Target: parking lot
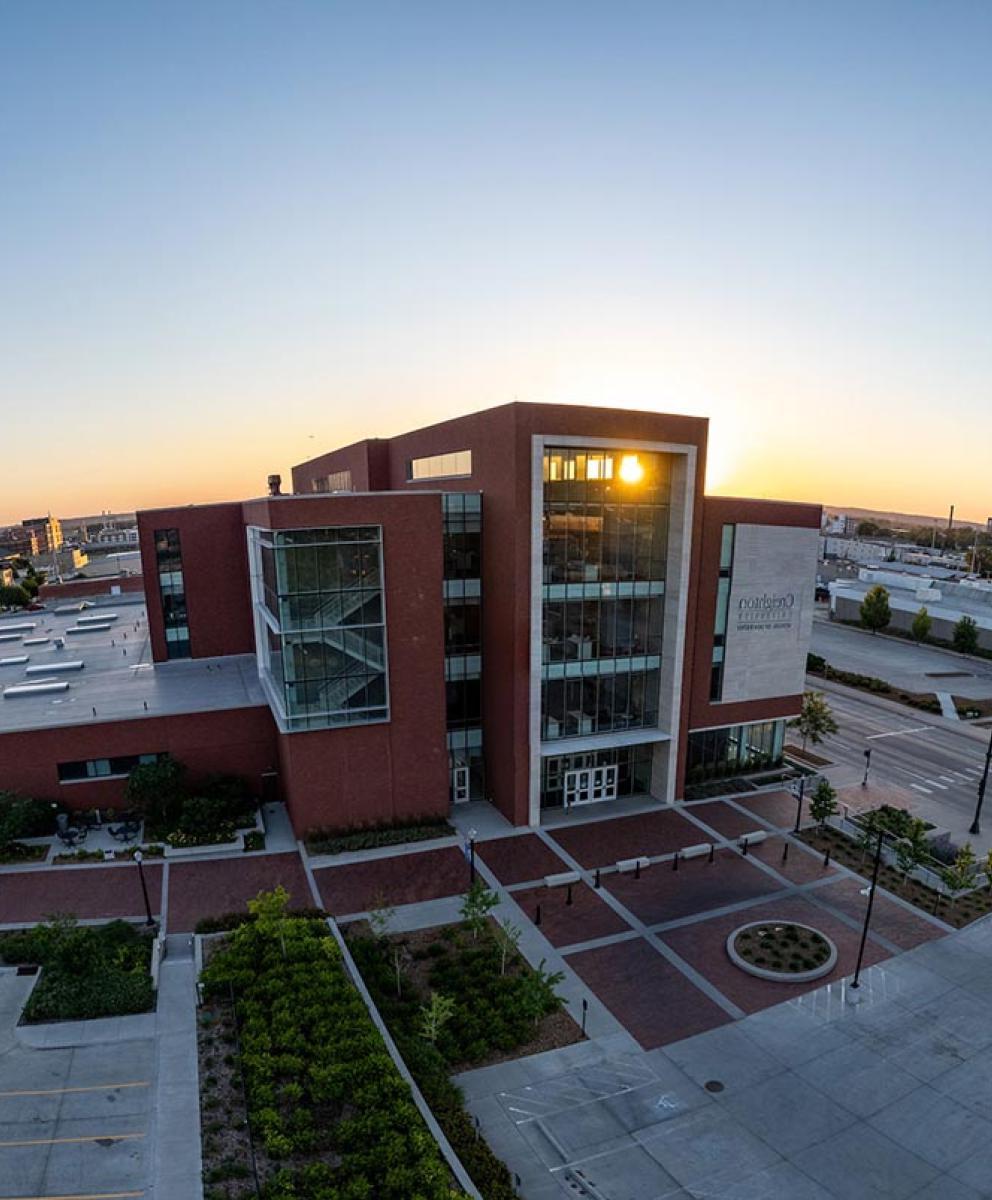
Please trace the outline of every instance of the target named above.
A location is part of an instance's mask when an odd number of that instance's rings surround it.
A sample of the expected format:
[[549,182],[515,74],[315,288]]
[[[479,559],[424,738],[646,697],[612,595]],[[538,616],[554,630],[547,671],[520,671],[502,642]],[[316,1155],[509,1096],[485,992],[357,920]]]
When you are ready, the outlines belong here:
[[146,1194],[154,1080],[154,1041],[150,1038],[71,1048],[35,1049],[19,1044],[12,1033],[15,1019],[29,982],[10,968],[0,970],[0,1197],[33,1200],[65,1197],[110,1200],[142,1197]]

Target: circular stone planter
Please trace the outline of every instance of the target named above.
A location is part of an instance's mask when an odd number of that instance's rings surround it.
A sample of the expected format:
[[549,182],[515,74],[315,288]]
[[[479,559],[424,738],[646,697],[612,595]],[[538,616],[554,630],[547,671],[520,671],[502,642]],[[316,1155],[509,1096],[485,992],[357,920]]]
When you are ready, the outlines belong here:
[[[762,921],[749,923],[736,928],[727,938],[726,947],[729,958],[739,969],[757,978],[784,983],[803,983],[817,979],[829,973],[836,965],[838,954],[836,946],[825,934],[807,925],[797,922]],[[745,957],[736,944],[742,934],[748,934],[756,945],[760,930],[766,930],[772,939],[768,949],[762,949],[762,956],[770,961],[759,965]],[[787,965],[789,957],[812,958],[824,947],[828,950],[826,957],[814,967],[800,970],[790,970]],[[775,953],[776,945],[782,947],[783,968],[775,968],[769,964]],[[793,941],[786,934],[786,930],[797,930],[799,936]],[[802,940],[812,944],[805,951],[798,948]]]

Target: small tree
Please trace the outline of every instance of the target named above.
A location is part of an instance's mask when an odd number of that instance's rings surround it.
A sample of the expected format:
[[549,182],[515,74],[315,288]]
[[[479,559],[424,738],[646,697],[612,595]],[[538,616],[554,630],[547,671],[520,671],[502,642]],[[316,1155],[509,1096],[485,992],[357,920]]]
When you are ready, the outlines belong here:
[[951,899],[952,908],[956,901],[958,893],[969,889],[974,886],[977,870],[977,863],[975,854],[970,843],[966,843],[960,849],[953,863],[941,872],[942,878],[944,883],[952,894]]
[[818,823],[822,832],[828,819],[838,812],[837,793],[828,780],[822,777],[811,795],[809,807],[811,815]]
[[23,607],[31,603],[31,595],[23,586],[19,585],[0,586],[0,608],[12,608]]
[[453,1016],[455,1004],[454,999],[439,992],[431,991],[429,1004],[421,1006],[419,1012],[419,1034],[434,1045],[444,1026]]
[[790,727],[796,728],[802,736],[802,748],[805,752],[809,740],[815,745],[823,741],[824,737],[837,732],[838,727],[826,698],[822,693],[810,690],[804,696],[800,715],[790,722]]
[[860,606],[860,622],[874,634],[885,628],[891,623],[891,611],[888,592],[882,585],[874,585],[866,594]]
[[992,849],[989,849],[986,855],[985,865],[986,881],[986,887],[987,891],[992,892]]
[[513,924],[508,917],[499,921],[493,930],[493,936],[500,954],[500,975],[505,976],[508,957],[516,949],[522,934],[521,928]]
[[260,891],[255,898],[247,902],[248,911],[254,916],[257,927],[264,932],[274,931],[286,918],[289,899],[289,892],[281,885],[277,885],[275,889],[269,892]]
[[380,888],[373,897],[373,903],[368,915],[369,925],[376,940],[381,941],[385,939],[389,932],[390,925],[395,915],[395,908],[388,905],[384,893]]
[[921,644],[927,641],[931,631],[932,625],[932,620],[926,607],[922,606],[916,614],[913,619],[911,627],[911,634],[914,640]]
[[545,960],[542,959],[538,967],[530,970],[519,980],[518,1001],[524,1014],[533,1017],[536,1026],[545,1014],[556,1010],[561,1005],[561,999],[553,990],[565,978],[562,971],[551,973],[545,970]]
[[904,834],[895,844],[896,864],[902,875],[902,888],[905,890],[909,875],[914,870],[925,863],[930,856],[926,841],[926,823],[918,818],[910,818]]
[[470,887],[461,906],[460,915],[473,934],[473,940],[477,940],[479,933],[485,929],[489,913],[500,902],[497,894],[486,887],[480,880],[476,879]]
[[971,616],[965,615],[953,626],[952,643],[955,650],[964,654],[975,654],[978,649],[978,628],[977,623]]
[[863,865],[868,854],[875,851],[878,841],[879,833],[884,827],[883,820],[877,812],[869,812],[861,816],[859,823],[858,845],[861,851],[861,864]]
[[171,824],[179,817],[186,794],[184,783],[185,765],[166,753],[153,762],[140,764],[131,771],[125,791],[127,802],[142,811],[148,820],[159,825]]

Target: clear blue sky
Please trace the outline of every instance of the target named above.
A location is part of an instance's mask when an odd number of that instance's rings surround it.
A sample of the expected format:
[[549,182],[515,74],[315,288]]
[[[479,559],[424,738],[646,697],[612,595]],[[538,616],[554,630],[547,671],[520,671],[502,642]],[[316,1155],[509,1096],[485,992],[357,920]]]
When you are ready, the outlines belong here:
[[930,512],[955,502],[960,515],[984,519],[992,502],[992,2],[586,3],[265,3],[5,0],[0,7],[0,436],[5,450],[0,519],[243,496],[263,490],[265,475],[328,447],[516,398],[668,409],[712,417],[714,490]]

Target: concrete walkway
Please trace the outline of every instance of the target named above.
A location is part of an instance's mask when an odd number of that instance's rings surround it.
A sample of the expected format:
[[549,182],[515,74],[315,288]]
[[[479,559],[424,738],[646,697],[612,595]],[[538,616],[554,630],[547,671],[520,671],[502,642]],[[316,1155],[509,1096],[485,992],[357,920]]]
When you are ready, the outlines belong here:
[[992,1157],[992,921],[986,921],[871,968],[863,976],[861,1005],[850,1005],[846,980],[662,1049],[636,1052],[608,1038],[463,1074],[457,1079],[489,1143],[519,1178],[524,1200],[559,1200],[565,1194],[592,1200],[654,1200],[697,1197],[743,1200],[967,1200],[990,1196]]

